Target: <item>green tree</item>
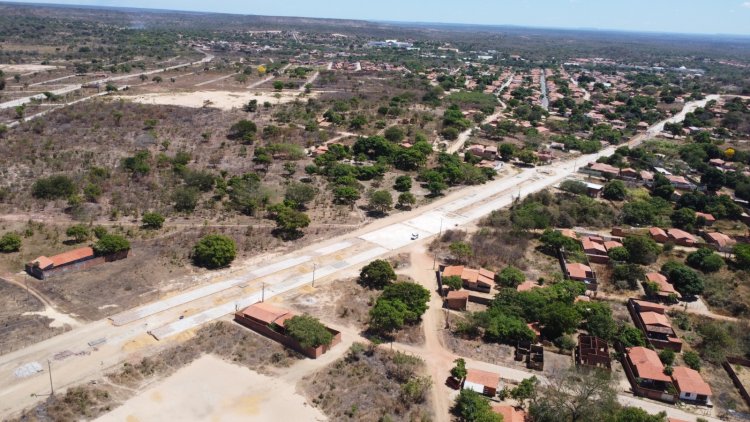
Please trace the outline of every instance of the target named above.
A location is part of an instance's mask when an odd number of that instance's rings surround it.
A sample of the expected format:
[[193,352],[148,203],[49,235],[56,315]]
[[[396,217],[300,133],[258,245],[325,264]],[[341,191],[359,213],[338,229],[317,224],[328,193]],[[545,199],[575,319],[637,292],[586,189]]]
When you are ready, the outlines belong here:
[[92,247],[97,256],[104,256],[126,251],[130,249],[130,244],[128,240],[122,236],[113,234],[106,234],[99,238],[97,242]]
[[623,245],[628,251],[630,262],[643,265],[647,265],[655,262],[658,256],[661,252],[660,246],[651,238],[644,236],[629,236],[624,239]]
[[193,252],[193,262],[198,266],[213,269],[224,267],[230,264],[236,258],[236,245],[233,239],[223,235],[215,234],[211,234],[205,236],[194,245]]
[[523,402],[534,397],[536,393],[536,388],[539,383],[536,377],[532,376],[521,381],[519,385],[511,390],[510,394],[512,398],[522,403]]
[[404,319],[406,323],[417,323],[428,308],[427,304],[430,298],[430,292],[419,284],[408,282],[398,282],[386,285],[380,297],[381,300],[387,300],[391,301],[398,300],[406,305],[406,310],[404,314]]
[[726,175],[720,170],[714,167],[709,166],[703,173],[701,177],[701,184],[704,184],[709,192],[715,192],[721,189],[726,183]]
[[78,224],[69,227],[66,231],[66,235],[74,239],[75,243],[82,243],[90,238],[90,231],[88,227],[82,224]]
[[22,244],[22,239],[18,234],[12,233],[5,233],[0,239],[0,252],[5,253],[19,252]]
[[287,334],[299,343],[304,348],[316,348],[322,345],[328,346],[333,342],[333,334],[317,319],[309,315],[298,315],[284,321],[284,328]]
[[173,193],[172,198],[174,205],[176,211],[189,213],[195,210],[198,203],[199,195],[198,189],[191,187],[178,187]]
[[689,254],[685,262],[690,266],[706,273],[710,273],[719,271],[725,263],[722,258],[712,250],[707,248],[701,248],[697,251]]
[[396,143],[400,143],[405,137],[405,133],[403,129],[399,126],[392,126],[387,128],[384,133],[384,137],[391,142]]
[[453,412],[458,415],[461,422],[503,422],[502,416],[494,412],[488,400],[481,396],[480,394],[468,389],[463,389],[457,397],[453,407]]
[[353,205],[361,196],[357,189],[349,186],[339,186],[333,189],[333,193],[335,202],[340,204]]
[[427,172],[423,173],[422,178],[426,183],[426,187],[429,191],[432,196],[438,196],[448,187],[443,176],[440,172],[433,170],[428,170]]
[[702,278],[697,272],[682,264],[671,261],[662,266],[662,272],[667,275],[668,281],[674,285],[675,289],[683,295],[691,297],[702,293],[704,289],[704,282]]
[[733,253],[735,257],[735,261],[739,269],[747,271],[750,270],[750,244],[743,244],[739,243],[733,247]]
[[62,175],[57,175],[36,180],[32,186],[32,196],[41,199],[53,199],[66,198],[76,193],[77,189],[73,181],[69,177]]
[[[646,278],[643,268],[636,264],[620,264],[613,267],[612,277],[616,284],[622,288],[636,289],[639,282]],[[616,283],[620,282],[624,284]]]
[[396,178],[394,185],[394,189],[399,192],[407,192],[411,190],[412,186],[412,180],[410,176],[406,175],[403,175]]
[[363,267],[361,271],[358,282],[363,286],[372,289],[380,290],[384,289],[387,285],[396,280],[396,275],[388,261],[384,260],[376,260]]
[[165,221],[164,216],[157,212],[148,212],[143,214],[142,218],[142,222],[143,226],[149,229],[161,229]]
[[689,208],[681,208],[673,212],[670,218],[673,226],[685,230],[692,231],[696,224],[696,212]]
[[273,87],[275,91],[282,91],[284,87],[284,83],[280,81],[276,81],[273,83]]
[[517,268],[511,265],[509,265],[495,275],[495,282],[501,286],[511,288],[515,288],[524,282],[526,278],[523,272]]
[[397,201],[397,207],[404,209],[410,209],[416,202],[416,197],[412,193],[408,192],[404,192],[399,194]]
[[255,136],[257,132],[257,125],[253,122],[248,120],[242,119],[236,123],[231,126],[228,135],[229,138],[243,141],[245,143],[250,144],[255,141]]
[[464,358],[459,358],[454,361],[455,365],[450,372],[452,377],[457,380],[462,380],[466,377],[467,373],[465,362]]
[[292,202],[299,208],[303,208],[317,196],[317,190],[310,184],[293,182],[288,185],[285,194],[285,199]]
[[608,250],[608,256],[614,261],[622,262],[626,262],[630,260],[629,251],[624,247],[615,247]]
[[605,199],[617,201],[621,201],[625,199],[627,194],[627,190],[624,183],[619,180],[612,180],[605,185],[602,191],[602,195]]
[[546,338],[555,339],[565,334],[569,334],[573,333],[581,322],[581,316],[575,308],[561,302],[553,302],[544,308],[541,315],[540,322],[543,327],[542,331]]
[[449,277],[444,277],[442,280],[443,285],[448,287],[452,289],[453,290],[460,290],[463,286],[463,282],[460,276],[447,276]]
[[472,246],[465,242],[461,241],[452,242],[449,246],[450,251],[458,262],[466,262],[473,254]]
[[299,238],[302,234],[301,230],[309,226],[310,222],[310,218],[304,213],[283,205],[276,214],[275,220],[277,227],[283,237],[288,239]]
[[391,193],[385,190],[379,190],[372,193],[369,200],[369,207],[374,211],[381,213],[385,213],[391,209],[393,205],[393,199]]
[[398,300],[385,300],[379,299],[370,311],[370,328],[377,332],[384,333],[390,333],[399,329],[405,324],[405,316],[407,309],[406,305],[402,302]]
[[622,324],[619,328],[615,336],[615,339],[623,344],[624,347],[629,347],[646,346],[646,338],[641,330],[631,325],[627,324]]

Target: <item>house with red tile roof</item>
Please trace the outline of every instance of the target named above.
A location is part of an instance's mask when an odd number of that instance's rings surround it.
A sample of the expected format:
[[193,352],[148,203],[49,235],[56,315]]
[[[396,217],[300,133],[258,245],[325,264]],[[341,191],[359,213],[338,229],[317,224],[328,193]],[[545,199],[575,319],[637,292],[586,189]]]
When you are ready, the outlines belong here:
[[595,280],[595,274],[591,268],[587,265],[579,263],[566,263],[566,275],[569,279],[579,281],[586,282],[589,280]]
[[675,289],[673,285],[668,282],[667,278],[663,275],[655,272],[645,274],[648,281],[656,284],[660,287],[656,293],[659,298],[663,300],[668,300],[673,295],[678,296],[679,294]]
[[469,292],[465,290],[461,290],[455,291],[452,290],[447,293],[445,300],[445,304],[447,308],[455,310],[466,310],[468,300],[469,296]]
[[697,239],[691,234],[687,232],[680,229],[675,228],[671,228],[667,230],[667,234],[670,240],[676,244],[681,246],[692,247],[696,245]]
[[328,327],[325,328],[332,334],[333,338],[332,342],[328,345],[321,345],[315,348],[310,347],[306,348],[301,345],[298,341],[288,335],[285,330],[285,323],[290,319],[298,315],[297,313],[263,302],[259,302],[244,309],[237,311],[234,316],[235,321],[242,325],[255,331],[264,336],[276,341],[309,357],[314,359],[325,353],[333,347],[341,342],[341,333]]
[[511,406],[505,405],[493,404],[492,407],[493,412],[501,415],[503,422],[525,422],[527,419],[527,415],[525,411],[521,409],[517,409]]
[[497,389],[500,382],[500,375],[490,372],[474,369],[468,369],[466,377],[464,381],[462,389],[466,389],[471,390],[489,397],[494,397],[497,393]]
[[671,376],[679,395],[680,400],[703,405],[709,404],[712,395],[712,391],[708,383],[705,382],[700,373],[690,368],[677,366],[673,368],[673,372]]
[[655,304],[652,305],[647,302],[630,299],[628,302],[628,308],[635,324],[645,335],[648,341],[657,349],[669,349],[680,353],[682,346],[682,341],[677,336],[666,314],[666,307]]
[[698,218],[703,218],[705,222],[706,226],[711,226],[716,220],[716,219],[713,215],[708,213],[696,212],[695,214],[697,219]]
[[656,352],[645,347],[632,347],[626,349],[622,362],[627,376],[631,384],[633,391],[636,395],[643,396],[653,399],[671,402],[676,401],[675,396],[669,392],[672,386],[672,381],[670,377],[664,373],[664,367]]
[[463,282],[464,288],[477,291],[488,293],[490,292],[494,282],[495,273],[483,268],[477,269],[473,269],[462,266],[449,266],[444,268],[442,273],[442,277],[459,276]]
[[541,286],[535,281],[529,280],[527,280],[517,286],[516,290],[519,292],[529,291],[536,288],[540,288],[543,286]]
[[723,252],[727,252],[731,251],[734,246],[738,242],[730,237],[722,233],[718,232],[708,232],[703,235],[708,244],[717,250]]
[[25,271],[30,275],[41,280],[45,280],[50,277],[71,271],[80,270],[84,270],[103,263],[127,258],[129,254],[129,250],[106,256],[96,256],[94,250],[90,247],[82,247],[49,257],[43,256],[38,257],[25,265]]
[[652,238],[655,241],[659,243],[664,243],[668,241],[669,237],[666,232],[662,229],[657,227],[651,227],[649,230],[649,234]]

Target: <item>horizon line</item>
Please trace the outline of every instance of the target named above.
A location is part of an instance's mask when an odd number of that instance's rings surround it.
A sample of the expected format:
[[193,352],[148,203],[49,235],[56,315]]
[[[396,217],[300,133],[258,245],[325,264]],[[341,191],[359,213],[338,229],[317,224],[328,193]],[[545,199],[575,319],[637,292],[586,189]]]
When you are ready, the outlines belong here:
[[165,12],[188,13],[197,13],[221,15],[279,18],[351,21],[402,26],[410,25],[425,26],[435,25],[440,26],[467,26],[491,28],[504,28],[548,30],[579,32],[597,32],[602,33],[613,32],[626,34],[659,35],[675,35],[705,37],[729,37],[750,38],[750,34],[732,33],[684,32],[649,30],[636,30],[616,28],[563,27],[528,25],[517,25],[505,23],[478,23],[422,21],[363,18],[339,18],[291,15],[262,15],[250,13],[183,9],[167,9],[152,7],[143,7],[87,4],[75,3],[53,3],[29,1],[0,0],[0,4],[13,5],[18,5],[59,8],[83,8],[145,11],[150,13]]

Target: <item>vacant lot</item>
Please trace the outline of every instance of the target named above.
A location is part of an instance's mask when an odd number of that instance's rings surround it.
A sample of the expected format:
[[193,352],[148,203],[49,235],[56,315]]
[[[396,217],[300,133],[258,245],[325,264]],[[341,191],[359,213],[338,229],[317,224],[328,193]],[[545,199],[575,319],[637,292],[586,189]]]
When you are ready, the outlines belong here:
[[20,347],[40,341],[65,331],[70,328],[62,324],[53,324],[53,319],[32,313],[44,311],[45,307],[43,303],[20,287],[0,279],[0,354],[4,354]]
[[[201,328],[195,337],[180,345],[172,347],[154,356],[125,363],[119,371],[110,374],[94,383],[69,388],[64,395],[57,395],[24,412],[17,421],[60,421],[91,420],[108,412],[135,396],[141,395],[139,400],[152,401],[151,406],[159,405],[158,395],[176,400],[183,390],[194,393],[174,402],[197,413],[190,415],[183,415],[185,420],[207,420],[213,411],[203,414],[199,408],[186,406],[187,403],[196,403],[199,398],[208,399],[202,402],[218,412],[220,408],[236,417],[243,414],[246,420],[258,408],[259,400],[244,401],[236,395],[233,410],[224,407],[226,403],[212,401],[219,396],[200,390],[202,385],[210,385],[229,393],[236,385],[268,385],[258,382],[262,374],[272,374],[275,368],[290,366],[299,358],[276,343],[235,324],[223,321]],[[152,386],[175,372],[179,372],[177,381],[167,379],[164,389],[142,393]],[[152,408],[145,405],[138,407],[139,399],[134,402],[146,420]],[[205,358],[195,367],[188,367],[206,354],[217,356],[232,364],[224,363],[215,357]],[[246,370],[240,366],[259,372],[248,371],[245,377],[236,378],[238,373]],[[293,387],[278,385],[285,391],[293,392]],[[255,415],[264,415],[270,408],[265,407]],[[293,408],[302,409],[301,401],[297,401]],[[187,385],[196,386],[197,390],[186,389]],[[289,399],[290,395],[284,393],[279,396]],[[178,371],[186,367],[187,375]],[[132,420],[126,417],[115,420]],[[226,374],[230,369],[234,375]],[[222,376],[210,377],[218,373]]]
[[380,421],[384,420],[401,421],[431,420],[431,408],[427,399],[432,382],[425,374],[424,364],[419,358],[355,343],[345,357],[336,361],[326,368],[304,379],[299,386],[311,402],[332,420]]
[[109,421],[158,420],[167,415],[173,420],[186,420],[257,421],[278,421],[281,414],[290,420],[301,421],[325,420],[324,416],[317,409],[307,406],[304,398],[296,394],[294,385],[279,379],[266,376],[234,364],[229,363],[211,355],[205,355],[163,381],[141,392],[110,413],[95,420],[104,422]]

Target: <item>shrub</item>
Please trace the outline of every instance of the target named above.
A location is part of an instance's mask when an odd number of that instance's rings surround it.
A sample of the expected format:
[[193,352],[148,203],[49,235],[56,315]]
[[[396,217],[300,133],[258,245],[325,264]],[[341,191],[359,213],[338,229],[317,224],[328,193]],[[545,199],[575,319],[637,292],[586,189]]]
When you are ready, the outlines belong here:
[[670,366],[674,363],[675,357],[675,352],[669,349],[665,349],[659,352],[659,358],[664,365]]
[[706,248],[702,248],[697,251],[689,254],[686,260],[687,265],[707,273],[719,271],[724,264],[724,260],[710,249]]
[[156,212],[148,212],[143,214],[142,221],[144,227],[151,229],[161,229],[165,220],[165,219],[160,213]]
[[19,252],[22,242],[21,238],[18,234],[12,233],[5,233],[0,239],[0,252],[5,253]]
[[623,245],[627,250],[629,254],[629,262],[636,264],[647,265],[655,262],[661,251],[660,246],[651,238],[644,236],[629,236],[624,239]]
[[69,227],[66,231],[66,235],[73,238],[76,243],[81,243],[89,239],[90,235],[90,229],[84,225],[79,224]]
[[623,182],[619,180],[614,180],[607,183],[604,187],[602,191],[602,196],[606,199],[616,201],[620,201],[624,200],[627,194],[627,191]]
[[394,185],[394,190],[401,192],[407,192],[411,189],[412,185],[412,181],[411,176],[403,175],[396,178]]
[[236,258],[236,246],[234,240],[224,235],[212,234],[204,237],[194,246],[193,253],[193,260],[196,265],[210,269],[214,269],[224,267],[230,264]]
[[111,234],[106,234],[99,239],[93,246],[93,249],[96,254],[100,256],[107,255],[125,251],[130,249],[130,243],[123,236]]
[[699,356],[696,352],[692,351],[685,351],[683,354],[683,359],[686,365],[692,369],[696,370],[696,371],[700,370],[701,366],[701,360]]
[[66,176],[61,175],[38,179],[32,186],[32,196],[41,199],[53,199],[66,198],[76,193],[77,189],[73,181]]

